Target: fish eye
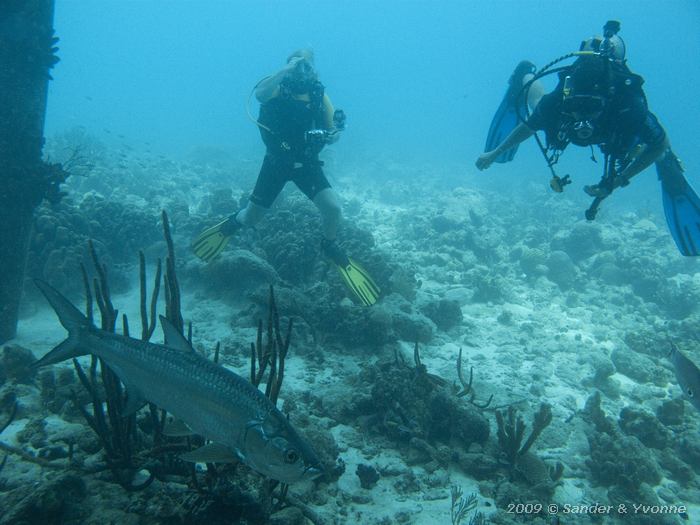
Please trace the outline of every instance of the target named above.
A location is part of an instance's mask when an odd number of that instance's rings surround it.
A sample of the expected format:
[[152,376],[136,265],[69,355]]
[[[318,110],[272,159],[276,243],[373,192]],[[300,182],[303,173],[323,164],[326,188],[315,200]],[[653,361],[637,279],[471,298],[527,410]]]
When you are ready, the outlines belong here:
[[693,390],[689,388],[688,390],[687,388],[687,392],[686,392],[688,396],[692,398],[693,396],[694,398],[694,392]]
[[297,462],[299,458],[299,454],[293,449],[290,449],[286,450],[284,455],[284,459],[286,463],[292,464]]

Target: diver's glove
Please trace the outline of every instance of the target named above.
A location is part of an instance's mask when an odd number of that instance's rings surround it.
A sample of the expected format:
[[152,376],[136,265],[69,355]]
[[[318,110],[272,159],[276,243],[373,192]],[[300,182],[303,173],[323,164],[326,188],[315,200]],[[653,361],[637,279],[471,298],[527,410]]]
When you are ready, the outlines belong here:
[[605,198],[611,194],[613,190],[619,187],[626,187],[629,183],[629,178],[622,175],[616,175],[614,176],[603,179],[597,184],[584,186],[584,190],[589,196],[597,198]]
[[601,184],[596,184],[594,185],[587,185],[583,187],[585,193],[592,197],[599,198],[604,198],[608,196],[612,191],[607,185]]

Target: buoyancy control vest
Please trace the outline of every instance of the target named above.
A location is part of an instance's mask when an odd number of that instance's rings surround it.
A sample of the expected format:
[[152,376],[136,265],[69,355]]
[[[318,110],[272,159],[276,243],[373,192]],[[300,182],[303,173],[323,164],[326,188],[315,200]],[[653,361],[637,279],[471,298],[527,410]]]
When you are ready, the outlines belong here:
[[309,144],[307,140],[307,132],[314,129],[325,127],[324,98],[325,89],[321,82],[315,81],[308,86],[298,86],[283,81],[279,87],[279,94],[261,105],[258,119],[260,132],[269,154],[280,159],[293,162],[313,160],[323,148],[323,144]]
[[547,134],[547,143],[549,148],[555,150],[563,150],[569,142],[579,146],[599,145],[603,151],[619,154],[631,146],[635,129],[642,125],[648,110],[645,94],[642,88],[644,81],[640,75],[632,73],[624,63],[611,61],[600,57],[581,57],[566,70],[559,73],[559,83],[555,91],[560,97],[559,112],[561,116],[558,128],[549,130]]

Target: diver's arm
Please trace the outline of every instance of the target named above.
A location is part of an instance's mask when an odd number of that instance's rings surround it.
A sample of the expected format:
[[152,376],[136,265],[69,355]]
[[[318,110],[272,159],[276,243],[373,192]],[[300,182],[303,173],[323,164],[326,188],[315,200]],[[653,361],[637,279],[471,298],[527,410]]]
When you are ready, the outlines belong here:
[[262,80],[255,89],[255,96],[260,103],[264,103],[267,102],[274,97],[281,81],[285,78],[289,70],[285,68],[278,72]]
[[333,119],[334,113],[335,111],[331,101],[327,94],[324,94],[323,103],[323,129],[327,130],[326,139],[326,144],[333,144],[339,140],[341,130],[336,128]]
[[255,88],[255,96],[260,103],[265,103],[275,96],[278,88],[283,79],[296,68],[299,61],[304,59],[298,57],[293,57],[286,66],[277,72],[261,80]]
[[666,150],[670,147],[670,144],[667,135],[664,140],[653,146],[646,146],[619,175],[624,181],[628,181],[633,177],[643,171],[663,155]]
[[500,145],[493,150],[480,155],[476,162],[476,167],[480,170],[485,170],[504,152],[519,144],[527,139],[535,133],[535,130],[531,129],[527,124],[521,122],[506,138]]

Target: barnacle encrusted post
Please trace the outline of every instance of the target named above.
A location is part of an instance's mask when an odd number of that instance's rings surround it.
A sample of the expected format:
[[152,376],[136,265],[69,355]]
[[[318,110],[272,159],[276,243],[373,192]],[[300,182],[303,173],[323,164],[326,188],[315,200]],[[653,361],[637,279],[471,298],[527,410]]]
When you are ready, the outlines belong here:
[[35,210],[44,198],[56,203],[61,198],[60,185],[68,176],[60,165],[46,163],[42,159],[44,127],[50,70],[58,61],[53,26],[54,0],[35,0],[13,1],[5,0],[0,3],[0,110],[0,167],[2,182],[0,193],[0,237],[3,241],[0,256],[0,344],[15,336],[21,295]]

